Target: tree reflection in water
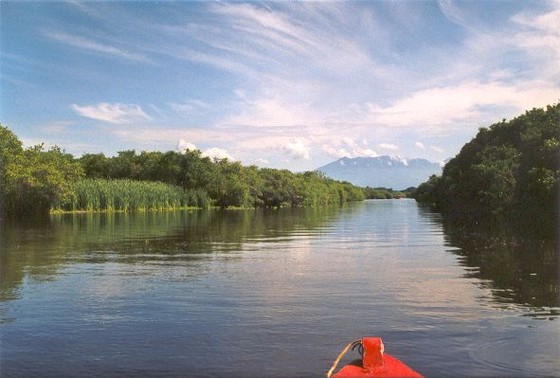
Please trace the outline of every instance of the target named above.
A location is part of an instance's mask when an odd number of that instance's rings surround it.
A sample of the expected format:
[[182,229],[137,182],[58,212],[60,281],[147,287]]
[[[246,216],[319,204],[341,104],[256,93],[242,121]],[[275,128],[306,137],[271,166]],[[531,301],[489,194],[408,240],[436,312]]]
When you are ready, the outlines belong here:
[[503,225],[492,225],[480,223],[475,226],[468,227],[444,218],[442,223],[447,245],[454,247],[451,251],[460,257],[460,263],[467,268],[466,277],[475,277],[481,280],[492,292],[495,302],[502,304],[514,304],[526,307],[536,316],[556,318],[560,315],[560,298],[558,289],[559,271],[558,245],[557,236],[548,232],[541,232],[527,228],[521,231],[518,227],[507,227]]

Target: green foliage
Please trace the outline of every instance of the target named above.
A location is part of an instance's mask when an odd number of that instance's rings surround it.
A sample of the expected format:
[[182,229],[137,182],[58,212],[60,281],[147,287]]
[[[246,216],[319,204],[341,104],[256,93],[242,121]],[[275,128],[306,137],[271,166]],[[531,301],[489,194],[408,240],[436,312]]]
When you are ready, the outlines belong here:
[[217,206],[222,208],[235,207],[264,207],[268,208],[318,206],[364,200],[364,190],[349,183],[335,181],[318,172],[292,173],[292,171],[242,166],[239,162],[202,157],[200,151],[172,152],[142,152],[138,154],[133,150],[121,151],[114,157],[107,157],[103,154],[86,154],[77,159],[56,147],[46,150],[41,145],[23,150],[20,140],[9,130],[1,125],[0,130],[0,181],[2,211],[15,214],[46,212],[50,210],[67,211],[100,211],[164,209],[191,206],[202,207]]
[[74,161],[72,155],[66,153],[56,146],[45,151],[43,145],[39,145],[25,149],[21,148],[21,143],[14,134],[5,127],[0,127],[2,139],[0,155],[2,164],[0,171],[2,180],[1,192],[2,213],[9,214],[26,215],[48,212],[53,202],[64,201],[73,194],[70,185],[72,181],[83,176],[82,167]]
[[373,188],[367,186],[364,190],[366,199],[396,199],[405,198],[409,196],[413,188],[410,188],[403,191],[394,191],[393,189],[381,187]]
[[427,181],[423,183],[417,188],[413,191],[412,195],[417,201],[421,203],[430,205],[435,206],[442,201],[443,196],[442,192],[443,186],[443,180],[441,176],[433,175]]
[[508,122],[504,120],[487,128],[481,128],[475,138],[465,145],[459,154],[446,165],[440,177],[433,176],[425,183],[419,186],[414,195],[419,202],[432,204],[457,218],[462,218],[468,222],[477,219],[494,219],[519,218],[552,228],[557,223],[558,195],[560,175],[560,103],[544,109],[534,109]]
[[23,150],[22,144],[15,134],[6,127],[0,124],[0,158],[2,163],[7,163],[11,157],[21,154]]
[[215,204],[221,208],[234,207],[249,207],[249,188],[248,184],[244,179],[244,169],[239,162],[229,163],[227,159],[216,161],[214,168],[214,173],[210,182],[210,188],[209,192],[211,197],[215,199]]
[[22,144],[15,134],[7,128],[0,124],[0,215],[5,211],[7,204],[6,196],[12,184],[7,181],[8,172],[14,171],[14,164],[16,164],[16,160],[23,154],[23,149]]
[[101,154],[85,154],[78,160],[83,167],[87,177],[96,178],[128,179],[150,181],[159,181],[179,186],[186,189],[207,188],[211,179],[214,163],[208,158],[202,158],[199,151],[187,151],[180,153],[171,151],[165,152],[150,152],[142,151],[139,155],[133,150],[119,151],[117,156],[108,158]]
[[84,154],[79,160],[79,161],[83,168],[84,172],[87,177],[94,178],[109,178],[109,161],[104,154],[100,153],[101,154]]
[[57,201],[54,205],[54,211],[123,211],[146,210],[159,210],[174,209],[186,207],[208,207],[210,201],[203,191],[186,191],[179,187],[173,185],[156,182],[139,181],[127,179],[80,179],[72,182],[71,187],[72,195],[63,200]]
[[207,192],[213,205],[221,208],[236,207],[263,207],[272,208],[287,207],[316,206],[364,200],[363,190],[348,183],[341,183],[327,178],[319,172],[294,173],[290,171],[266,168],[260,169],[254,166],[246,167],[237,162],[231,162],[226,159],[217,159],[213,161],[206,157],[202,157],[200,151],[188,151],[182,153],[174,152],[142,152],[138,155],[133,151],[121,151],[116,157],[106,158],[101,154],[93,155],[85,155],[79,159],[88,177],[119,178],[127,178],[136,180],[159,181],[179,186],[186,190],[197,190]]

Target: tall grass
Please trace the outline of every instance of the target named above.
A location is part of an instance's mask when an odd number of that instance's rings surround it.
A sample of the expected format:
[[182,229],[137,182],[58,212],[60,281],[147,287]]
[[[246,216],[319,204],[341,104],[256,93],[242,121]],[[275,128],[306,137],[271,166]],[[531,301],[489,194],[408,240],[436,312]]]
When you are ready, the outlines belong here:
[[71,183],[72,191],[71,195],[53,206],[55,211],[124,211],[147,210],[163,210],[187,207],[208,207],[211,201],[204,190],[185,190],[176,186],[159,182],[129,180],[129,179],[110,180],[102,179],[80,179]]

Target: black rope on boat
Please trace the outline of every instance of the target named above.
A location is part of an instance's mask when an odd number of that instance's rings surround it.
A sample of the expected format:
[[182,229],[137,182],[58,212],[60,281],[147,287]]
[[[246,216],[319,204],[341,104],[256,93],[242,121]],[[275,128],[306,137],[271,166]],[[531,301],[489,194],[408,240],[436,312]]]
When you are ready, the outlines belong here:
[[[360,340],[356,340],[354,343],[353,341],[354,345],[352,346],[352,350],[353,352],[356,347],[358,348],[358,352],[363,358],[363,352],[364,352],[363,348],[363,344],[361,338]],[[356,342],[359,341],[359,343]]]

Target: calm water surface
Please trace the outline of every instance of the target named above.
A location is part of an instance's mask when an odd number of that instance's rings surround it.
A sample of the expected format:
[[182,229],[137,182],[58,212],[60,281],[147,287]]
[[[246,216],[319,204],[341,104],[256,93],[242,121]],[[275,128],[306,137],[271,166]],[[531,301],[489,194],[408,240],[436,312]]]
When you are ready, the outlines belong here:
[[323,376],[346,343],[360,337],[378,335],[384,338],[387,352],[398,357],[426,376],[560,376],[560,301],[558,295],[558,256],[553,245],[540,239],[510,243],[482,234],[466,234],[445,224],[436,213],[420,208],[411,200],[368,201],[343,208],[73,215],[52,217],[47,221],[30,225],[0,224],[0,376],[191,376],[296,377]]

